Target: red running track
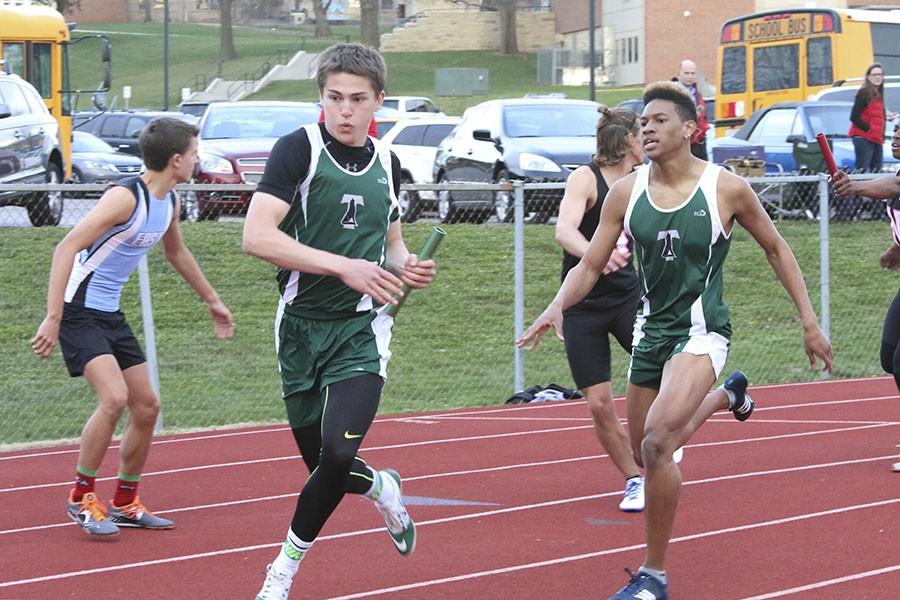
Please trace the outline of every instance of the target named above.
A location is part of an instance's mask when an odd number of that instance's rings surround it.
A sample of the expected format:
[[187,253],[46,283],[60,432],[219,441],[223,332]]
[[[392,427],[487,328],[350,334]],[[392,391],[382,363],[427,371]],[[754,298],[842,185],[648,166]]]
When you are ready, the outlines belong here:
[[[605,599],[626,582],[623,567],[637,568],[643,555],[643,516],[617,511],[623,481],[594,438],[586,408],[578,401],[378,418],[361,453],[375,467],[394,466],[404,475],[404,490],[420,533],[416,554],[405,559],[394,551],[377,513],[364,498],[348,496],[335,513],[299,571],[290,598],[507,599]],[[900,475],[890,471],[900,440],[899,404],[892,378],[880,378],[752,388],[758,407],[750,421],[740,424],[726,413],[712,418],[687,445],[681,469],[685,483],[667,566],[672,600],[799,598],[820,600],[898,597],[900,586]],[[285,426],[167,436],[155,441],[140,493],[155,512],[175,520],[178,526],[172,531],[126,531],[107,544],[90,539],[65,517],[64,504],[77,453],[74,447],[30,449],[0,455],[0,599],[119,598],[254,599],[266,568],[283,540],[306,472]],[[100,474],[115,474],[118,451],[110,450]],[[115,485],[109,476],[98,483],[99,495],[108,499]]]

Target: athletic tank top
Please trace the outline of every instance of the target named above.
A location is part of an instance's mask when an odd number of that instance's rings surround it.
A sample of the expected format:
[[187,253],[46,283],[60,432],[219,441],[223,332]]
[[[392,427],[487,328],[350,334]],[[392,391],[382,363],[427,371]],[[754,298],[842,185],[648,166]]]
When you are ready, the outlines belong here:
[[[633,262],[629,259],[628,264],[616,271],[607,275],[601,275],[592,289],[584,299],[571,308],[582,309],[600,310],[618,306],[627,301],[637,303],[637,279],[634,271]],[[598,226],[602,206],[608,193],[609,188],[602,175],[600,169],[594,162],[588,164],[596,179],[597,189],[597,200],[591,208],[585,212],[579,226],[579,231],[587,240],[591,239]],[[580,259],[563,250],[561,280],[564,280],[569,270],[578,264]]]
[[128,188],[136,198],[135,208],[127,222],[109,228],[90,246],[76,255],[65,293],[65,302],[76,306],[108,312],[119,311],[122,289],[143,256],[159,242],[170,225],[173,217],[175,200],[174,192],[170,192],[163,200],[152,196],[141,178],[135,176],[120,180],[116,185]]
[[887,201],[886,208],[891,225],[894,244],[900,246],[900,198],[894,198]]
[[731,235],[725,232],[718,210],[716,187],[721,168],[708,162],[694,190],[678,207],[663,209],[654,204],[649,195],[650,164],[639,167],[625,216],[625,230],[634,241],[639,268],[641,298],[635,325],[635,346],[645,337],[652,341],[715,332],[729,338],[731,331],[727,306],[723,299],[723,265],[730,245]]
[[[397,210],[398,205],[392,184],[390,149],[374,137],[375,151],[369,163],[362,169],[352,172],[341,167],[327,151],[318,123],[305,126],[311,147],[309,169],[289,210],[278,228],[302,244],[328,252],[352,258],[363,259],[383,265],[385,260],[387,232],[392,212]],[[353,290],[336,277],[279,269],[277,275],[282,305],[285,311],[296,316],[319,319],[336,319],[370,311],[375,307],[371,296]]]

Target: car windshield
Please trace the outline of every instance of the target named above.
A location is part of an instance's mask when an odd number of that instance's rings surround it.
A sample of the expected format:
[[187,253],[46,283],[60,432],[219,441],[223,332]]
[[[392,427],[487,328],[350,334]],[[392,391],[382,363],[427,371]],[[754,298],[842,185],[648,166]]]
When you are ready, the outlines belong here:
[[806,110],[810,125],[813,133],[823,132],[830,137],[847,137],[848,133],[850,112],[850,106],[822,106],[808,105]]
[[570,105],[548,104],[543,103],[528,105],[523,104],[507,106],[504,112],[504,129],[507,136],[514,138],[539,137],[574,137],[585,136],[594,137],[596,128],[597,112],[595,107],[589,104],[581,105]]
[[280,137],[304,125],[317,122],[320,110],[313,104],[306,106],[280,106],[210,107],[207,112],[207,117],[200,134],[201,139],[250,138],[275,138]]
[[102,140],[91,134],[84,132],[79,132],[75,131],[73,135],[72,152],[84,152],[113,153],[117,151],[114,148]]

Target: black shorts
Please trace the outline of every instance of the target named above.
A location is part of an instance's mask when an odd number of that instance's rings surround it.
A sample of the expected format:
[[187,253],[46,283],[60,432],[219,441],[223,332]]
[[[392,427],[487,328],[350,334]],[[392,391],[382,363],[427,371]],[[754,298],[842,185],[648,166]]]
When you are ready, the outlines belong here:
[[85,365],[94,358],[101,355],[110,354],[115,357],[121,370],[146,362],[144,354],[122,312],[105,312],[66,304],[60,328],[59,341],[65,363],[72,377],[83,375]]
[[621,347],[630,354],[632,346],[634,324],[637,306],[630,301],[620,306],[605,310],[597,310],[573,308],[566,311],[564,315],[563,330],[566,351],[572,376],[576,386],[581,390],[594,385],[610,381],[611,375],[611,350],[609,338],[610,334],[615,337]]

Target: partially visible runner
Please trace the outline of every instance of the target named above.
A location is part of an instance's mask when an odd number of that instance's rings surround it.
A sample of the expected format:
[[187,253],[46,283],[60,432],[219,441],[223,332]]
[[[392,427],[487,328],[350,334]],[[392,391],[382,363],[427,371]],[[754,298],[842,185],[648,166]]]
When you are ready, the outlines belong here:
[[[892,243],[880,258],[880,263],[883,268],[893,271],[900,269],[900,172],[896,175],[886,175],[867,181],[851,180],[842,170],[833,177],[833,187],[838,197],[864,196],[875,199],[888,199],[886,208],[892,227]],[[888,309],[883,328],[880,356],[881,365],[884,371],[893,375],[898,391],[900,391],[900,290],[895,295]],[[892,156],[900,160],[900,122],[894,125],[892,140]],[[892,467],[895,472],[900,472],[900,463],[895,463]]]
[[286,600],[299,565],[346,492],[367,496],[384,518],[393,546],[403,555],[412,554],[416,543],[415,525],[402,502],[401,478],[394,469],[374,470],[356,454],[376,415],[391,353],[389,349],[393,319],[383,308],[400,294],[404,282],[413,289],[426,287],[436,274],[433,260],[419,262],[403,243],[397,198],[400,182],[400,163],[387,146],[366,134],[373,115],[383,102],[386,68],[379,51],[357,44],[336,44],[318,56],[317,81],[326,119],[284,136],[275,145],[251,203],[244,226],[243,247],[246,252],[278,267],[277,280],[281,295],[275,324],[276,344],[283,396],[293,435],[310,474],[298,498],[286,539],[268,570],[257,600]]
[[[123,179],[106,191],[86,217],[59,242],[53,254],[47,298],[47,313],[31,343],[36,355],[49,357],[58,341],[71,377],[83,375],[97,393],[97,407],[83,428],[74,484],[68,495],[67,513],[84,531],[100,539],[117,535],[120,527],[166,529],[174,527],[173,521],[152,515],[137,495],[138,483],[148,455],[161,402],[152,387],[144,353],[120,310],[121,290],[145,254],[162,239],[165,257],[207,305],[219,339],[232,337],[233,317],[203,274],[190,250],[185,246],[178,225],[180,199],[174,191],[175,184],[190,181],[197,159],[197,128],[178,119],[160,118],[150,121],[140,134],[139,143],[146,170],[143,175]],[[95,479],[115,430],[126,408],[130,414],[122,434],[117,488],[108,509],[95,493]]]
[[[635,314],[638,306],[638,284],[631,258],[630,240],[622,234],[607,265],[589,293],[579,302],[564,312],[563,330],[566,352],[573,380],[586,399],[597,438],[625,479],[625,494],[618,507],[625,512],[640,512],[644,507],[644,484],[642,472],[633,457],[628,437],[617,416],[613,402],[611,379],[611,336],[630,354]],[[596,127],[596,151],[589,164],[578,167],[568,178],[556,225],[555,238],[563,248],[562,281],[584,255],[599,221],[600,211],[610,185],[632,172],[633,168],[643,162],[638,115],[629,109],[612,109],[601,105],[601,114]]]
[[611,600],[667,600],[668,592],[665,558],[681,490],[681,473],[672,456],[714,412],[729,408],[738,420],[746,420],[754,406],[746,392],[747,378],[739,371],[731,374],[724,385],[710,392],[724,365],[730,345],[731,327],[723,293],[723,264],[729,248],[735,221],[741,224],[759,244],[798,311],[803,326],[805,351],[812,369],[820,358],[830,372],[833,350],[819,327],[797,261],[745,180],[691,155],[689,142],[697,120],[695,103],[673,82],[652,83],[645,91],[641,130],[644,153],[650,162],[613,185],[601,210],[600,223],[581,262],[570,271],[554,300],[516,342],[520,345],[535,344],[548,329],[562,330],[562,312],[585,296],[604,270],[623,230],[635,241],[642,297],[637,319],[626,397],[629,431],[636,462],[646,468],[646,510],[647,550],[642,567]]

